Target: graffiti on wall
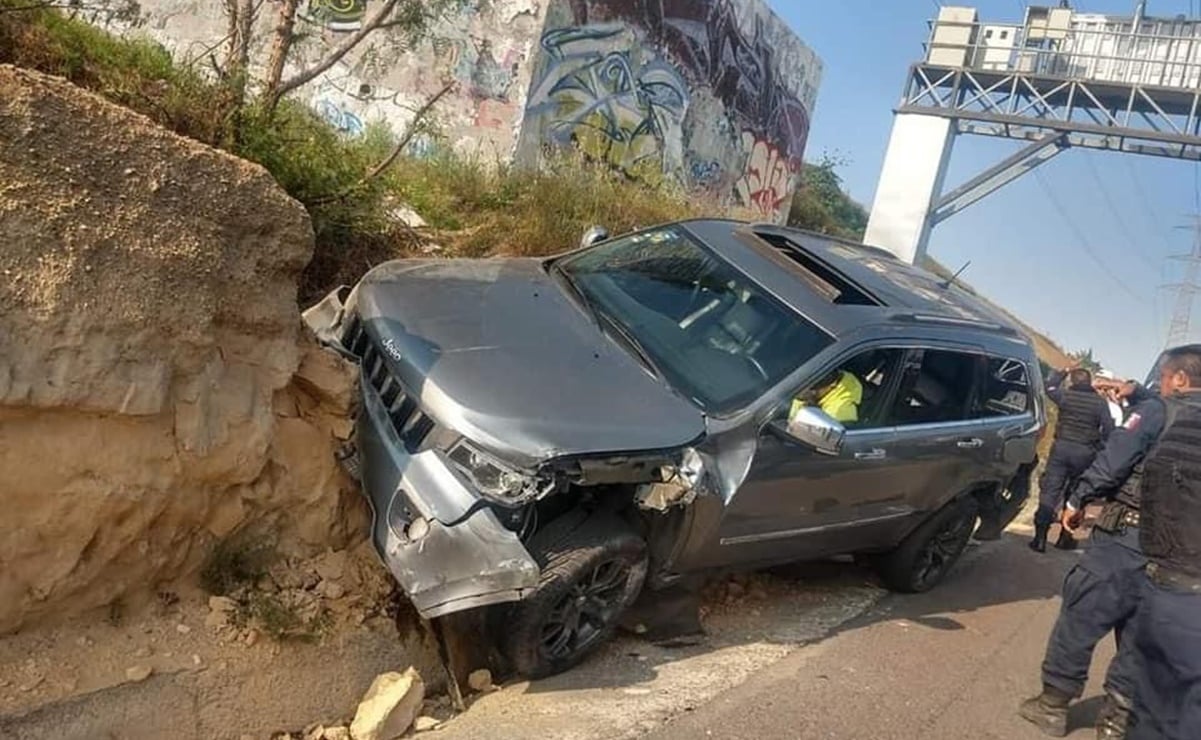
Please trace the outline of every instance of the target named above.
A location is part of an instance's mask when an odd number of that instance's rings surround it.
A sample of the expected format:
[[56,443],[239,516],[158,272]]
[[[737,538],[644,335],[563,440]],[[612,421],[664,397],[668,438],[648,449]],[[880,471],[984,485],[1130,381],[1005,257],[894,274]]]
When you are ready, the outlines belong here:
[[343,32],[357,31],[361,28],[366,14],[366,0],[308,0],[306,16],[308,20],[332,31]]
[[541,43],[547,61],[532,83],[526,117],[546,121],[545,138],[556,145],[573,145],[589,158],[605,162],[632,177],[659,183],[665,174],[678,166],[682,155],[681,124],[688,105],[688,86],[675,68],[653,55],[641,54],[630,30],[620,25],[599,25],[578,29],[562,29],[545,32]]
[[525,57],[524,50],[515,45],[504,45],[498,50],[497,43],[492,40],[471,35],[457,37],[439,37],[432,41],[436,65],[445,70],[458,81],[462,89],[478,101],[488,100],[508,102],[513,92],[514,83]]
[[328,98],[319,98],[314,103],[315,110],[325,121],[341,132],[353,136],[361,135],[365,128],[363,122],[356,113]]
[[645,2],[634,0],[552,0],[529,98],[523,134],[557,146],[570,143],[632,175],[653,181],[669,176],[690,187],[708,190],[723,198],[733,197],[771,219],[780,219],[796,186],[820,70],[817,59],[760,0],[709,0]]
[[750,131],[743,133],[744,149],[749,152],[743,174],[736,184],[736,191],[741,202],[764,216],[774,218],[789,208],[788,200],[795,191],[800,170],[799,160],[788,156],[770,143],[759,139]]

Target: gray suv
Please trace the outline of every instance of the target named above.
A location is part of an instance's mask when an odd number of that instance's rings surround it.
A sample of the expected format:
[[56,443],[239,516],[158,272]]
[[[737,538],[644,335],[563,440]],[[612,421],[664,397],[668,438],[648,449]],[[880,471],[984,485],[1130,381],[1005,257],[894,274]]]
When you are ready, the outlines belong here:
[[[548,259],[402,260],[378,265],[352,290],[338,289],[305,315],[324,342],[361,364],[362,405],[346,458],[374,509],[373,541],[382,559],[424,618],[484,607],[502,624],[497,644],[519,672],[536,678],[574,665],[612,633],[620,616],[644,589],[660,589],[696,573],[850,554],[873,563],[887,587],[906,592],[924,591],[939,581],[964,550],[979,521],[995,535],[1017,514],[1044,421],[1039,364],[1029,341],[1012,324],[973,296],[877,249],[781,227],[697,219],[610,239],[595,232],[575,251]],[[831,377],[845,380],[837,412],[815,388]]]

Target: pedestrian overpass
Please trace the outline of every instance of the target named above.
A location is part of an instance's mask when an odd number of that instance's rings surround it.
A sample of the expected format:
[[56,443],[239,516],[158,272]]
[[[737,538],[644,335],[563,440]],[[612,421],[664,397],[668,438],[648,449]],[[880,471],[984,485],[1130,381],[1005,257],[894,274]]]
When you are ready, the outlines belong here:
[[[912,65],[899,103],[864,241],[889,250],[911,263],[925,257],[931,228],[1071,147],[1180,159],[1191,163],[1201,161],[1201,20],[1147,17],[1141,2],[1131,17],[1077,12],[1063,3],[1058,7],[1027,7],[1021,24],[983,21],[975,8],[945,6],[931,23],[923,59]],[[964,134],[1012,139],[1023,146],[1015,153],[951,189],[944,188],[955,139]],[[1180,297],[1171,333],[1188,335],[1187,318],[1201,273],[1200,245],[1182,258],[1187,264],[1185,281],[1177,287]]]

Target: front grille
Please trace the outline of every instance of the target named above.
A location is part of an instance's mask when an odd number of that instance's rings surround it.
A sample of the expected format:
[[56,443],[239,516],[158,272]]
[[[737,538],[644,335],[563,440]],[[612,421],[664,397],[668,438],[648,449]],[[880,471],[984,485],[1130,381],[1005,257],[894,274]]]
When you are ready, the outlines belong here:
[[391,370],[380,349],[368,334],[361,320],[355,317],[343,338],[343,345],[359,358],[366,379],[377,393],[386,409],[394,430],[409,452],[416,452],[434,428],[435,421],[420,410],[416,399],[407,390]]

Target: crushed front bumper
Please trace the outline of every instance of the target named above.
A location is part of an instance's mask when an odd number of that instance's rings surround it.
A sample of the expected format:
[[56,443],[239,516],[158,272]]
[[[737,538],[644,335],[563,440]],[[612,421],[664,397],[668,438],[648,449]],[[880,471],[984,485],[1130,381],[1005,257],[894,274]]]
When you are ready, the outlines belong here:
[[[378,554],[423,617],[431,618],[486,605],[518,600],[538,583],[541,571],[516,534],[504,527],[490,508],[480,505],[480,498],[449,467],[437,449],[413,449],[401,439],[379,394],[361,368],[360,391],[362,402],[355,427],[356,458],[344,461],[358,480],[373,512],[372,538]],[[340,288],[304,314],[306,321],[322,342],[349,356],[354,356],[342,343],[346,291]]]
[[490,508],[463,504],[479,500],[449,468],[437,450],[410,453],[396,436],[379,396],[368,383],[361,383],[363,403],[356,426],[362,488],[373,510],[372,537],[378,553],[423,617],[430,618],[485,605],[518,600],[539,582],[540,569],[515,533],[504,527]]

